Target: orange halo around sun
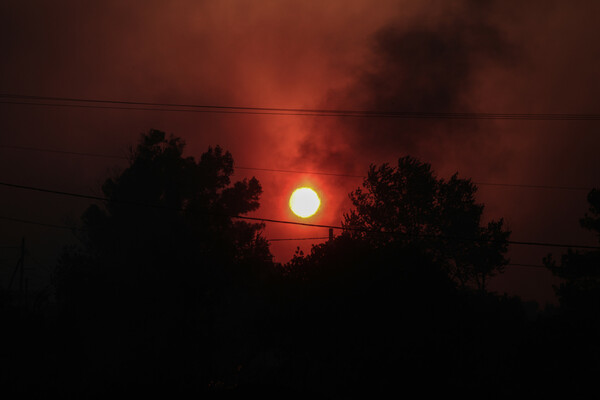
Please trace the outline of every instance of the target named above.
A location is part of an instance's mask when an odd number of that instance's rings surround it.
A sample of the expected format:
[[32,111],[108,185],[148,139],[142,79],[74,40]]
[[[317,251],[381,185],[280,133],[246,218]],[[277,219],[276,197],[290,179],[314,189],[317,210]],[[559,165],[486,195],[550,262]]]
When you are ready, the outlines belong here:
[[289,201],[289,206],[293,213],[302,218],[307,218],[315,214],[319,208],[320,204],[320,200],[317,194],[313,189],[306,187],[302,187],[295,190],[292,194]]

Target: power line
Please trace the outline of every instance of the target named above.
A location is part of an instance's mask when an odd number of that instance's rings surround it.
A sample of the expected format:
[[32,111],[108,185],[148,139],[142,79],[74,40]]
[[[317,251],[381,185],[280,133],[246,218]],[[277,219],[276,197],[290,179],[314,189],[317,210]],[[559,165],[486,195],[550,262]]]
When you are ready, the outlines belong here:
[[114,155],[110,154],[104,154],[83,152],[67,151],[63,150],[53,149],[34,147],[24,146],[10,145],[0,144],[0,148],[18,150],[30,151],[52,153],[90,157],[104,158],[119,159],[128,159],[127,157]]
[[[29,220],[0,216],[0,219],[31,224],[61,229],[74,230],[83,230],[80,228],[71,227],[65,226],[52,224]],[[304,238],[282,238],[266,239],[270,242],[285,241],[312,240],[325,240],[330,238],[328,237],[306,237]],[[543,265],[522,263],[510,263],[505,266],[527,267],[536,268],[541,268],[546,269],[547,267]],[[1,248],[11,248],[17,249],[21,247],[16,246],[2,246]]]
[[[104,154],[83,152],[69,151],[45,148],[25,146],[21,146],[0,144],[0,148],[18,150],[42,152],[91,157],[106,158],[129,160],[129,157],[108,154]],[[323,175],[342,177],[362,178],[365,176],[348,174],[323,172],[317,171],[311,171],[291,170],[253,167],[241,166],[235,166],[236,169],[275,172],[300,174]]]
[[0,101],[0,104],[27,105],[34,106],[64,107],[71,108],[99,109],[116,110],[154,111],[167,112],[207,113],[236,114],[278,115],[287,116],[291,115],[306,116],[337,116],[337,114],[321,114],[299,113],[274,112],[260,111],[250,111],[221,109],[199,109],[163,108],[141,107],[108,106],[73,104],[49,103],[20,102],[4,101]]
[[[335,225],[318,224],[295,221],[280,220],[278,219],[226,214],[224,213],[220,214],[212,212],[206,214],[216,215],[236,219],[255,221],[263,223],[267,222],[320,228],[334,229],[346,231],[353,231],[362,233],[366,233],[390,235],[396,235],[425,238],[429,237],[434,238],[452,240],[479,241],[475,239],[469,238],[450,237],[426,235],[409,235],[399,232],[388,232],[352,227],[346,227]],[[135,206],[139,206],[163,209],[175,211],[185,211],[180,208],[172,208],[160,205],[144,203],[134,201],[111,199],[103,197],[75,193],[14,184],[4,182],[0,182],[0,186],[15,188],[59,195],[123,204]],[[501,242],[514,245],[550,247],[573,248],[596,250],[600,250],[599,246],[582,245],[533,241],[520,241],[509,240]]]
[[317,175],[333,176],[338,177],[361,178],[365,177],[362,175],[358,175],[338,173],[334,173],[315,171],[290,170],[285,169],[281,169],[263,168],[256,167],[235,166],[236,169],[263,171],[282,173],[298,174]]
[[[7,220],[13,222],[17,222],[36,225],[55,228],[59,229],[72,230],[86,230],[81,228],[76,227],[72,227],[64,225],[60,225],[42,222],[25,219],[14,218],[12,217],[0,216],[0,220]],[[323,237],[315,237],[293,238],[280,238],[266,239],[270,242],[286,241],[309,240],[322,240],[330,238],[325,236]],[[7,248],[16,249],[21,247],[13,246],[0,246],[0,248]]]
[[[10,187],[12,188],[21,189],[66,196],[98,201],[109,202],[137,206],[164,209],[175,211],[184,211],[182,208],[172,208],[156,204],[143,203],[135,201],[111,199],[105,197],[68,192],[15,184],[4,182],[0,182],[0,186]],[[247,216],[223,214],[219,214],[219,215],[231,218],[263,222],[269,222],[296,225],[315,227],[337,229],[343,229],[348,230],[348,228],[344,228],[340,226],[306,223],[295,221],[286,221],[267,218],[251,217]]]
[[[153,111],[214,113],[241,114],[295,115],[302,116],[357,117],[428,119],[496,119],[519,120],[557,121],[595,121],[600,120],[600,114],[542,113],[508,113],[456,112],[422,112],[371,110],[363,110],[308,108],[290,108],[199,104],[167,103],[101,99],[64,97],[12,94],[0,94],[0,98],[28,101],[0,101],[4,104],[44,106],[84,108]],[[42,101],[50,101],[55,103],[31,102],[31,100]]]
[[[65,226],[61,225],[53,224],[42,222],[30,220],[4,216],[0,216],[0,219],[9,221],[29,224],[42,226],[60,229],[74,230],[72,229],[78,230],[79,228]],[[9,248],[18,248],[13,246]]]
[[472,182],[478,185],[494,186],[505,187],[533,188],[534,189],[553,189],[564,190],[585,191],[589,191],[593,189],[591,187],[573,186],[562,186],[544,185],[522,184],[501,183],[479,182]]
[[538,242],[534,241],[518,241],[510,240],[506,243],[514,245],[535,246],[550,247],[571,248],[575,248],[595,250],[600,250],[600,246],[580,245],[572,245],[561,243]]
[[269,239],[267,240],[271,242],[278,241],[291,241],[310,240],[325,240],[330,238],[326,236],[322,237],[314,237],[294,238],[279,238]]
[[[573,186],[564,186],[544,185],[522,184],[500,183],[473,181],[474,184],[484,186],[513,187],[539,189],[552,189],[565,190],[584,191],[588,191],[592,189],[591,187]],[[316,175],[326,175],[339,177],[360,178],[364,179],[364,175],[357,175],[336,173],[332,173],[312,171],[287,170],[283,169],[258,168],[254,167],[244,167],[236,166],[235,168],[247,170],[253,170],[274,172],[283,173],[303,174]]]
[[[29,190],[47,193],[67,196],[87,199],[91,200],[104,201],[108,201],[115,202],[115,200],[111,200],[107,198],[98,196],[88,195],[69,192],[60,191],[35,187],[22,185],[13,184],[4,182],[0,182],[0,185],[13,188]],[[142,205],[144,204],[133,202],[126,202],[138,205]],[[124,202],[123,200],[118,202]]]
[[[53,153],[80,156],[129,160],[129,157],[108,154],[104,154],[61,150],[26,146],[20,146],[0,144],[0,148],[30,151]],[[317,175],[365,179],[363,175],[336,173],[317,171],[309,171],[281,169],[241,166],[235,166],[235,169],[295,174]],[[561,190],[586,191],[590,191],[592,187],[572,186],[540,185],[526,184],[498,183],[474,181],[473,183],[481,186],[504,187],[512,187],[538,189]]]

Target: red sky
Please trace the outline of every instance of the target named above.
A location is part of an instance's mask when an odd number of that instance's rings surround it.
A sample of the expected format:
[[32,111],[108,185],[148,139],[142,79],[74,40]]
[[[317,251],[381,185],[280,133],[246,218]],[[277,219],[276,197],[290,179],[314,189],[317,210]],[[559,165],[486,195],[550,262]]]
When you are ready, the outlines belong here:
[[[600,2],[516,1],[264,1],[258,2],[238,1],[6,1],[0,3],[0,93],[156,102],[271,107],[377,109],[400,111],[521,113],[598,113],[600,54],[597,19]],[[159,129],[186,139],[188,155],[200,155],[210,145],[220,145],[231,151],[238,166],[363,174],[370,163],[393,162],[408,153],[432,164],[440,177],[456,172],[477,182],[600,187],[598,122],[556,121],[467,121],[344,119],[324,117],[177,113],[116,110],[90,110],[0,104],[0,144],[121,155],[146,130]],[[579,228],[578,220],[587,209],[586,192],[480,186],[479,200],[486,204],[486,218],[505,217],[515,240],[597,244],[596,238]],[[124,163],[117,160],[0,149],[0,181],[68,191],[100,194],[100,183]],[[309,222],[338,225],[349,205],[347,194],[359,185],[361,179],[237,170],[235,178],[257,176],[264,190],[259,217],[293,220],[286,203],[293,188],[306,184],[320,190],[323,209]],[[76,219],[89,203],[80,200],[0,188],[0,215],[59,224]],[[3,221],[0,225],[0,245],[13,245],[26,235],[30,251],[41,264],[49,265],[71,234],[53,229]],[[495,290],[545,302],[552,300],[552,277],[543,269],[511,267],[492,283]],[[269,224],[264,234],[269,238],[327,236],[327,230]],[[510,251],[512,262],[540,264],[545,254],[556,249],[514,247]],[[309,251],[311,242],[273,242],[272,250],[279,261],[288,261],[297,245]],[[13,263],[10,253],[0,253],[0,266],[6,270]]]

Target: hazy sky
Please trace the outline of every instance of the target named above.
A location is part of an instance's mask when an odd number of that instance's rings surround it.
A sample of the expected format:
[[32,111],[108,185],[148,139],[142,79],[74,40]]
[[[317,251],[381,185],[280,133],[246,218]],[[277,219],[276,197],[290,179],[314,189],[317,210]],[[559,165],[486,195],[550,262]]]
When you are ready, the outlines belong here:
[[[0,3],[0,93],[157,102],[245,106],[443,112],[536,113],[598,113],[600,46],[597,39],[600,2],[593,1],[145,1],[4,1]],[[364,174],[370,163],[393,162],[408,153],[432,164],[441,178],[456,172],[477,182],[600,187],[599,122],[564,121],[422,120],[192,113],[83,109],[0,104],[0,144],[93,153],[124,155],[140,134],[154,128],[182,137],[187,143],[187,154],[198,156],[210,146],[220,145],[231,151],[237,166]],[[586,191],[481,186],[478,199],[486,205],[485,218],[505,217],[514,240],[596,244],[596,238],[579,228],[578,220],[587,209]],[[0,181],[98,195],[102,181],[126,164],[119,160],[0,148]],[[305,183],[320,191],[324,207],[310,222],[338,225],[349,205],[347,194],[361,183],[361,179],[239,170],[235,178],[257,176],[264,188],[259,217],[294,220],[286,204],[292,189]],[[76,220],[88,201],[0,187],[0,215],[58,224]],[[0,245],[15,245],[25,235],[31,254],[39,264],[50,265],[64,243],[73,241],[70,232],[0,220]],[[551,299],[553,278],[544,269],[508,267],[506,273],[493,282],[494,289],[544,301]],[[327,236],[326,230],[268,224],[265,234],[270,238]],[[513,262],[540,264],[542,256],[557,249],[512,247],[509,253]],[[311,242],[273,242],[272,249],[278,261],[288,261],[297,245],[309,251]],[[0,253],[3,275],[13,267],[15,257],[6,249]]]

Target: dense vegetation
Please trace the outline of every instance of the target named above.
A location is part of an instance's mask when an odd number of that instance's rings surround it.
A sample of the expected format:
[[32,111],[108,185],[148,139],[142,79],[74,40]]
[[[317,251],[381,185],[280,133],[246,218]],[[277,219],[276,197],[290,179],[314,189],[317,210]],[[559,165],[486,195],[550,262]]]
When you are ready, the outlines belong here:
[[[547,265],[565,281],[558,289],[560,308],[536,312],[519,300],[486,292],[486,278],[503,270],[509,234],[501,221],[481,222],[483,206],[475,202],[476,186],[455,175],[447,181],[435,177],[429,165],[405,156],[396,166],[372,166],[362,188],[350,194],[355,207],[344,219],[345,232],[282,265],[273,263],[267,240],[261,236],[262,225],[243,222],[235,217],[258,208],[261,186],[256,179],[231,183],[234,164],[231,155],[218,147],[210,149],[197,160],[183,156],[184,142],[151,130],[132,151],[129,167],[104,183],[105,206],[90,205],[76,230],[80,246],[65,249],[55,268],[55,300],[43,301],[3,289],[0,307],[3,323],[1,387],[7,392],[41,396],[51,395],[102,398],[116,394],[238,394],[321,395],[333,398],[362,393],[434,393],[504,397],[519,393],[536,395],[583,391],[594,384],[599,368],[599,252],[567,253],[559,264],[548,258]],[[590,192],[590,210],[581,225],[600,233],[600,192]]]

